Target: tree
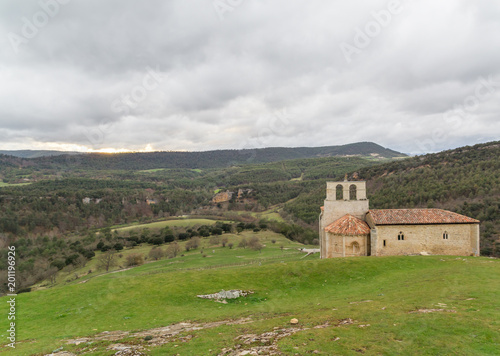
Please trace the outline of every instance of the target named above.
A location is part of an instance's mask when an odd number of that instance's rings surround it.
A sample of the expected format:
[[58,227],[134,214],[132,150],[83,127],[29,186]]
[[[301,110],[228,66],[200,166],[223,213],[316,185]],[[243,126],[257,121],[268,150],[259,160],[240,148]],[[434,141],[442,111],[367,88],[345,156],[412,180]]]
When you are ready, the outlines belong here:
[[218,245],[220,241],[220,240],[219,236],[215,235],[211,237],[209,241],[210,245]]
[[212,235],[222,235],[223,231],[222,228],[217,227],[213,227],[211,231]]
[[103,241],[101,240],[100,240],[96,247],[98,250],[102,249],[105,245]]
[[162,248],[157,246],[156,246],[152,248],[149,253],[148,256],[155,260],[159,260],[160,259],[164,256],[164,252]]
[[256,250],[260,252],[262,250],[263,246],[260,241],[258,237],[254,236],[253,236],[249,239],[248,244],[248,245],[251,249]]
[[225,247],[228,241],[228,238],[227,237],[223,237],[221,240],[222,247]]
[[228,245],[229,249],[232,249],[234,245],[232,244],[234,243],[229,243]]
[[47,270],[46,274],[47,273],[49,279],[51,284],[55,284],[58,270],[56,267],[51,267]]
[[247,240],[245,240],[247,239],[243,237],[240,242],[239,241],[238,247],[241,247],[246,248],[248,244]]
[[178,244],[175,242],[172,243],[171,242],[167,248],[166,253],[166,255],[169,257],[167,258],[172,258],[176,257],[179,252],[180,252],[180,248]]
[[186,251],[190,251],[189,250],[198,248],[200,241],[199,237],[195,236],[197,237],[192,237],[185,245],[185,247]]
[[108,272],[110,268],[115,266],[116,265],[116,261],[115,250],[108,250],[97,257],[97,263],[98,269],[105,269],[107,273]]
[[164,239],[165,243],[173,242],[175,239],[175,237],[173,233],[169,232],[170,233],[165,234]]
[[150,236],[150,232],[149,228],[144,228],[141,233],[141,242],[146,242],[148,241]]

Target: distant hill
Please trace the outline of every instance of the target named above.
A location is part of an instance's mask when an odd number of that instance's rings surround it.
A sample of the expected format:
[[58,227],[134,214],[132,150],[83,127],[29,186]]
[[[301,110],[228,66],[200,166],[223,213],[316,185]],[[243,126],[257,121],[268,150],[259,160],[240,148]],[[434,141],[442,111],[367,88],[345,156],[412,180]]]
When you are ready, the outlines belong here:
[[[271,148],[236,150],[222,150],[195,152],[159,152],[137,153],[103,154],[98,153],[79,155],[75,158],[70,159],[64,155],[53,156],[46,155],[32,160],[29,165],[33,165],[43,168],[69,168],[77,161],[78,167],[83,168],[103,170],[109,169],[116,170],[142,170],[162,168],[187,168],[191,169],[202,168],[218,168],[246,164],[254,164],[296,159],[341,156],[355,156],[370,157],[374,159],[391,159],[397,157],[406,157],[406,155],[370,142],[356,143],[338,146],[286,148],[279,147]],[[0,164],[11,160],[0,158]]]
[[78,154],[82,154],[79,152],[65,151],[43,150],[0,150],[0,154],[12,156],[22,158],[34,158],[50,156],[55,156],[71,154],[71,155]]

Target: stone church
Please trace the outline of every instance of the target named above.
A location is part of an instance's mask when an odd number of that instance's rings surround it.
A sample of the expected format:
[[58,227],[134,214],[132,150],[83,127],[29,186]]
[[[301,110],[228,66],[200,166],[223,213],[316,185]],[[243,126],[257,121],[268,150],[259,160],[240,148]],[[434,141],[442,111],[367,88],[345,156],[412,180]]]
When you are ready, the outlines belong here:
[[366,181],[346,181],[340,182],[327,182],[327,196],[321,211],[319,222],[320,236],[320,252],[321,258],[360,256],[379,256],[420,254],[445,255],[479,256],[479,221],[453,212],[440,209],[369,209],[369,201],[366,194]]

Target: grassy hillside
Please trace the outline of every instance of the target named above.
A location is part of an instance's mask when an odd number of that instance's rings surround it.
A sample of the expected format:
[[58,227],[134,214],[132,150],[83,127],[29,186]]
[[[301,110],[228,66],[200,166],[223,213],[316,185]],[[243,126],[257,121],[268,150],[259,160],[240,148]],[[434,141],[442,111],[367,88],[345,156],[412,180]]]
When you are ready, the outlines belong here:
[[[118,346],[135,349],[147,355],[231,355],[231,350],[257,350],[260,346],[278,350],[285,355],[305,355],[314,353],[325,355],[391,354],[448,355],[496,355],[499,347],[500,337],[498,332],[500,269],[499,261],[482,257],[412,256],[408,257],[359,258],[319,260],[307,258],[290,262],[286,259],[256,264],[211,268],[179,268],[180,257],[90,279],[85,283],[75,283],[17,296],[19,340],[15,355],[45,354],[57,350],[79,354],[90,351],[94,355],[114,355]],[[254,291],[252,295],[223,304],[199,298],[195,295],[214,293],[222,290],[238,289]],[[0,314],[7,315],[7,303],[1,297]],[[0,329],[7,330],[6,318],[1,318]],[[297,326],[290,325],[290,318],[298,318]]]

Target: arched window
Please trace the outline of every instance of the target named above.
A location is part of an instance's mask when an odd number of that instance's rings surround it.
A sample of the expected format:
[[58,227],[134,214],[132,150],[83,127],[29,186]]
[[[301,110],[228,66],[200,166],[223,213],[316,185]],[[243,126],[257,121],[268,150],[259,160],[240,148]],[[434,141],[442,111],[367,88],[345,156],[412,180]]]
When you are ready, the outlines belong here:
[[354,184],[350,186],[349,191],[349,199],[352,200],[357,200],[357,188]]
[[359,253],[360,249],[359,243],[357,242],[353,242],[351,245],[352,253],[355,254]]
[[446,239],[446,241],[449,237],[448,233],[446,230],[443,234],[443,239]]
[[398,235],[398,240],[404,240],[404,235],[402,231],[400,231]]
[[336,200],[343,200],[343,186],[340,184],[339,183],[336,187]]

